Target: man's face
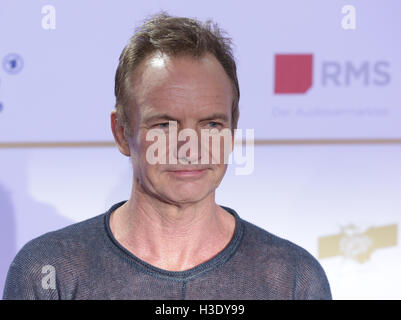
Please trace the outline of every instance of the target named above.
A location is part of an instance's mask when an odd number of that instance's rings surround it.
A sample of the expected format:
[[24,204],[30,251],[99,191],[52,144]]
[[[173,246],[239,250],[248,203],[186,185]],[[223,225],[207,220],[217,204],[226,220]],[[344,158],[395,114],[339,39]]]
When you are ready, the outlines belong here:
[[[213,164],[211,143],[204,144],[201,139],[201,129],[231,129],[231,111],[233,96],[231,83],[223,68],[213,55],[208,54],[199,59],[187,56],[173,57],[156,53],[145,59],[133,74],[131,85],[133,100],[133,110],[130,118],[133,138],[130,142],[130,146],[135,178],[139,188],[163,201],[171,203],[188,203],[200,201],[212,193],[220,183],[227,168],[222,155],[218,164]],[[186,153],[171,152],[174,148],[170,143],[169,135],[173,129],[170,121],[174,121],[178,135],[184,129],[191,129],[198,134],[196,140],[198,147],[194,149],[194,144]],[[165,155],[166,164],[151,164],[147,155],[147,150],[156,140],[147,141],[146,136],[151,131],[157,129],[165,135],[167,144],[165,150],[159,150],[160,155]],[[201,148],[209,145],[209,161],[205,165],[201,159],[202,152]],[[189,142],[189,138],[185,141],[178,141],[177,150],[185,143]],[[219,151],[221,155],[224,146],[221,142]],[[190,164],[196,159],[199,164]],[[170,161],[174,157],[176,163]]]

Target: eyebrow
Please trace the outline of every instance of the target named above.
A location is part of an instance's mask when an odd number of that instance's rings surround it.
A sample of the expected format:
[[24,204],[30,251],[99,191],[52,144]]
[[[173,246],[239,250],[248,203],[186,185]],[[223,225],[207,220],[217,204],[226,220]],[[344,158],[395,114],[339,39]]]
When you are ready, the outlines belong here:
[[144,119],[144,122],[148,123],[159,120],[169,120],[173,121],[177,120],[167,114],[156,114],[152,116],[150,116]]
[[[156,121],[161,120],[178,121],[175,118],[165,113],[161,114],[156,114],[148,117],[144,119],[144,122],[148,123]],[[204,118],[200,119],[200,121],[204,121],[209,120],[219,119],[223,121],[228,122],[228,117],[226,114],[222,113],[214,113]]]

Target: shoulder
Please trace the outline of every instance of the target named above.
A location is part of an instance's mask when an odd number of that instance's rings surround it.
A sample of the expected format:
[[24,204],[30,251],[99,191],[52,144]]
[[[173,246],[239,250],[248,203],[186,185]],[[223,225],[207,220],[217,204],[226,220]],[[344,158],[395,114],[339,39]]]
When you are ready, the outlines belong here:
[[296,244],[290,241],[280,237],[256,225],[245,220],[242,220],[244,227],[244,238],[248,246],[251,246],[260,251],[259,254],[268,254],[269,256],[296,263],[296,261],[302,260],[309,261],[314,261],[316,260],[308,251]]
[[51,273],[52,271],[57,272],[57,279],[67,278],[71,280],[78,277],[78,274],[86,264],[84,260],[88,260],[90,252],[89,248],[96,248],[102,240],[102,228],[104,228],[104,213],[81,222],[76,223],[55,231],[49,232],[29,241],[20,249],[10,265],[6,281],[3,299],[58,299],[60,292],[57,290],[42,290],[44,276]]
[[242,220],[244,225],[243,248],[247,253],[252,256],[250,261],[258,261],[267,265],[270,271],[274,271],[276,278],[279,278],[286,282],[292,281],[293,285],[293,295],[295,299],[331,299],[331,293],[327,277],[322,267],[316,258],[305,249],[298,245],[290,241],[277,236],[245,220]]
[[34,258],[48,258],[68,256],[85,248],[92,245],[94,241],[98,241],[99,236],[104,226],[103,222],[104,214],[101,214],[92,218],[73,224],[58,230],[49,232],[42,235],[27,242],[17,254],[16,258],[24,260],[30,260]]

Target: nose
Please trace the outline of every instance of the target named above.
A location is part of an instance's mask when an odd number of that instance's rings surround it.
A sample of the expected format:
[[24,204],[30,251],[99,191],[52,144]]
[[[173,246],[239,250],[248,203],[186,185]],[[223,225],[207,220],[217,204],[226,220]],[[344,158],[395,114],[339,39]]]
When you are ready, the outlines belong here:
[[179,163],[184,164],[200,164],[201,151],[200,148],[200,132],[199,132],[193,128],[186,128],[179,131],[178,135],[177,148],[177,158]]

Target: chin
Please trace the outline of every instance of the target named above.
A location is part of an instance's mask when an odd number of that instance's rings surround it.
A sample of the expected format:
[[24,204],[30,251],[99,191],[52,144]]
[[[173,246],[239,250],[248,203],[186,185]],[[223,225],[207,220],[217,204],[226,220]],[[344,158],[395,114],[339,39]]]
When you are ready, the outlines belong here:
[[208,196],[211,192],[213,192],[214,191],[209,188],[203,187],[204,188],[199,188],[199,186],[189,185],[185,186],[183,186],[175,188],[174,187],[170,188],[167,192],[167,196],[172,202],[179,203],[189,203],[198,202],[202,200]]

